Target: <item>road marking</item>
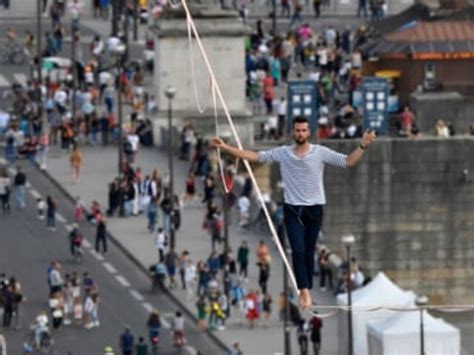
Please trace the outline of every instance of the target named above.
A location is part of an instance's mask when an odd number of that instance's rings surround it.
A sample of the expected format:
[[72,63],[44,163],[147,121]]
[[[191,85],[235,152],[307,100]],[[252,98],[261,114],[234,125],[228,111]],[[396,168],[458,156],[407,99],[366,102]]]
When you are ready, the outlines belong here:
[[56,219],[61,223],[65,223],[66,221],[66,220],[61,214],[57,213],[56,214]]
[[117,271],[115,267],[111,264],[109,262],[105,262],[101,265],[103,265],[105,269],[106,268],[109,272],[114,274],[118,272]]
[[29,191],[31,195],[32,195],[34,199],[38,199],[42,197],[41,196],[35,189],[30,189]]
[[188,345],[184,347],[185,352],[191,355],[197,355],[198,353],[196,349],[193,347]]
[[[6,164],[6,160],[4,158],[0,158],[0,164]],[[1,75],[0,73],[0,77],[1,79]]]
[[143,304],[142,302],[142,306],[147,312],[151,312],[155,310],[155,309],[150,303],[146,302],[144,302]]
[[1,73],[0,76],[0,87],[10,87],[10,83]]
[[100,261],[103,261],[104,259],[105,258],[94,250],[90,250],[90,251],[94,258]]
[[25,185],[26,188],[31,188],[31,184],[27,181]]
[[65,225],[65,227],[66,231],[71,232],[73,228],[71,225]]
[[130,284],[127,279],[126,279],[121,275],[116,275],[115,277],[118,282],[124,287],[130,287]]
[[134,298],[138,301],[143,301],[144,299],[143,295],[136,290],[134,289],[130,289],[129,291],[133,298]]
[[12,167],[8,168],[7,170],[10,175],[14,175],[16,174],[16,170]]
[[163,317],[162,316],[160,320],[163,327],[163,328],[167,329],[171,329],[171,325],[169,321],[165,318]]
[[26,86],[27,84],[28,79],[26,75],[27,74],[21,73],[14,73],[14,75],[13,75],[16,82],[20,83],[22,86]]
[[[85,248],[89,248],[88,249],[92,247],[91,243],[86,239],[83,239],[82,243]],[[72,227],[68,227],[71,228],[72,230]]]

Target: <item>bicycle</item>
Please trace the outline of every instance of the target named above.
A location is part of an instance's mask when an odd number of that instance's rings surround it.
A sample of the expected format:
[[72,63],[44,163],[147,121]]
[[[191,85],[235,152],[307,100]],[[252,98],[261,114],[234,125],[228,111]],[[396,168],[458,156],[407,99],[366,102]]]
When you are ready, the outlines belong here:
[[23,45],[16,43],[9,43],[11,44],[6,44],[0,47],[0,64],[12,64],[21,65],[26,62],[28,58],[27,49]]

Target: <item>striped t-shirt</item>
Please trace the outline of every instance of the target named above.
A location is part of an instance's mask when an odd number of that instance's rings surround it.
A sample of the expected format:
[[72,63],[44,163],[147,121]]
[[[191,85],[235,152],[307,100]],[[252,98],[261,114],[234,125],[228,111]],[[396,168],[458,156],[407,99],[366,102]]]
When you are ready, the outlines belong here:
[[259,161],[263,163],[266,162],[278,162],[280,165],[280,169],[284,185],[284,197],[285,203],[296,205],[303,205],[307,206],[326,203],[323,181],[324,165],[327,164],[345,168],[347,155],[336,152],[324,146],[311,144],[308,153],[302,157],[298,157],[294,152],[294,146],[282,146],[268,150],[259,152]]

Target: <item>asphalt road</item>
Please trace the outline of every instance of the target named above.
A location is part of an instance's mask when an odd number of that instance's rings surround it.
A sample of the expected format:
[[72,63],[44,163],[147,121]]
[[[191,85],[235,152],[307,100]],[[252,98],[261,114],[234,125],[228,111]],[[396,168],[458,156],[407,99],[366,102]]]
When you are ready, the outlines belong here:
[[[163,294],[151,294],[149,279],[120,251],[109,242],[109,253],[103,257],[97,254],[88,246],[94,242],[94,228],[86,223],[81,223],[81,230],[89,243],[86,242],[85,257],[82,264],[74,263],[69,255],[66,226],[73,220],[73,206],[49,181],[31,166],[24,164],[31,185],[28,189],[28,207],[23,210],[13,209],[10,215],[0,214],[0,272],[15,276],[20,282],[28,301],[23,305],[21,319],[22,329],[17,331],[9,330],[5,332],[10,354],[21,354],[22,342],[27,333],[28,325],[40,310],[47,309],[48,291],[46,271],[50,262],[54,260],[60,261],[63,267],[63,275],[76,269],[80,274],[87,270],[98,283],[100,298],[99,314],[101,326],[90,331],[78,326],[64,326],[53,334],[56,346],[55,354],[70,354],[75,355],[102,354],[102,349],[109,344],[117,348],[119,335],[128,325],[136,337],[146,334],[145,322],[150,308],[157,307],[165,320],[164,328],[169,325],[177,306]],[[206,334],[199,333],[191,321],[186,320],[186,337],[188,341],[186,348],[178,349],[173,346],[171,333],[169,329],[163,329],[161,336],[160,354],[196,354],[198,349],[202,354],[224,354]],[[43,196],[52,195],[58,202],[60,216],[55,233],[45,228],[45,221],[37,219],[34,198],[38,193]]]

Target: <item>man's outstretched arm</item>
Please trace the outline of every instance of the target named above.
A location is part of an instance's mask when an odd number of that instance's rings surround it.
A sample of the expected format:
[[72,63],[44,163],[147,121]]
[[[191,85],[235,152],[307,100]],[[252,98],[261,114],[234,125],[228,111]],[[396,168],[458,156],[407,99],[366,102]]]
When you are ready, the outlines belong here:
[[236,147],[231,146],[227,144],[221,139],[217,137],[213,138],[210,142],[213,147],[221,149],[224,152],[238,158],[247,160],[251,162],[256,162],[259,160],[259,156],[257,152],[252,151],[248,150],[243,150]]
[[349,155],[348,155],[346,159],[346,163],[347,167],[355,167],[358,163],[362,157],[365,151],[371,143],[375,140],[376,136],[374,132],[372,131],[366,131],[363,136],[361,144]]

